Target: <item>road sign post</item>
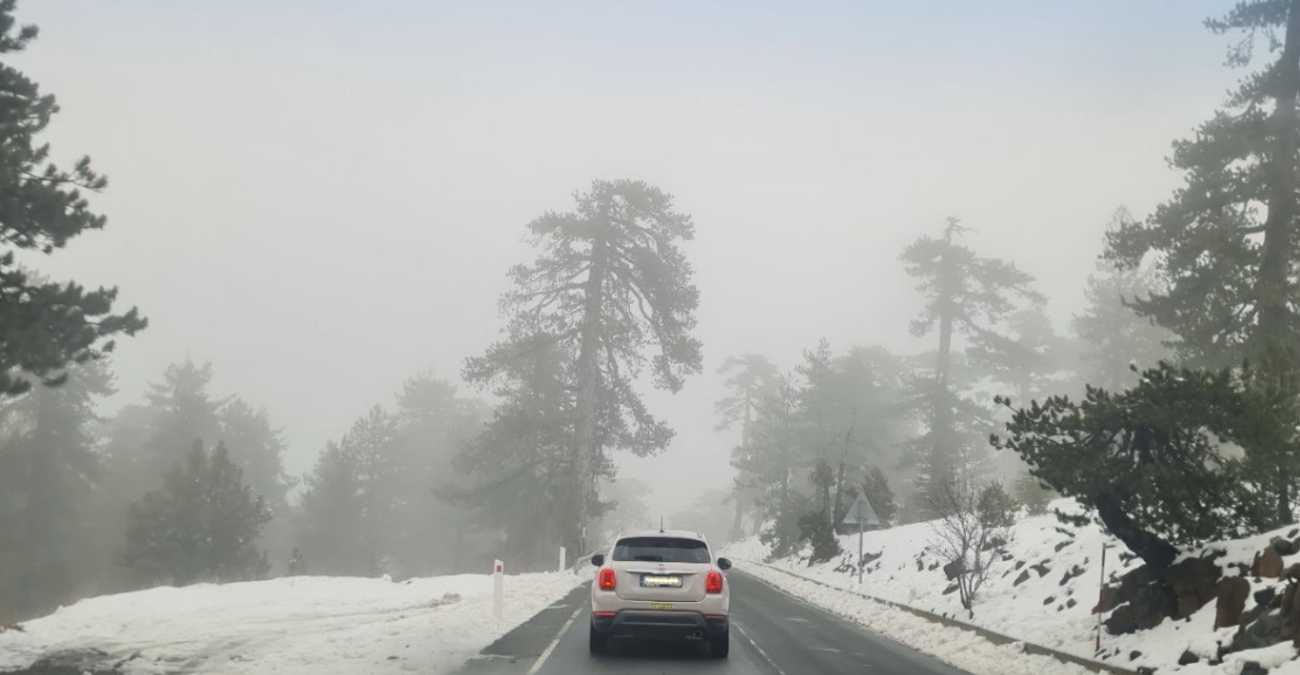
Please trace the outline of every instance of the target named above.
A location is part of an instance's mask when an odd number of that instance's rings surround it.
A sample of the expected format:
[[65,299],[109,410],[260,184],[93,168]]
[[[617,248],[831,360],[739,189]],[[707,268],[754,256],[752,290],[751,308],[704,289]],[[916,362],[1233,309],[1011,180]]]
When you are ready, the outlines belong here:
[[500,560],[494,560],[493,583],[493,607],[494,617],[498,619],[502,618],[503,614],[503,562]]
[[861,584],[863,573],[863,545],[865,526],[879,527],[881,523],[869,502],[864,495],[859,495],[848,511],[842,523],[850,525],[858,524],[859,534],[858,556],[857,563],[859,584]]

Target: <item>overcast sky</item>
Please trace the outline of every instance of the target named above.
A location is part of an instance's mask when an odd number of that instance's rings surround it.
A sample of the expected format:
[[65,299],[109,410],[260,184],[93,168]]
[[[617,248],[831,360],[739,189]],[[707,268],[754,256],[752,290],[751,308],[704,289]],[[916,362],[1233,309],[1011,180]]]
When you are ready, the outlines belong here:
[[121,391],[109,411],[137,399],[168,363],[188,358],[215,363],[215,390],[265,405],[291,441],[290,470],[299,474],[372,403],[390,404],[403,379],[424,367],[455,379],[463,357],[479,353],[503,325],[495,310],[510,265],[530,258],[523,226],[546,209],[568,209],[572,193],[596,179],[637,178],[670,192],[697,223],[697,239],[686,246],[702,296],[699,329],[707,372],[676,395],[649,398],[680,435],[665,455],[623,466],[657,487],[648,502],[670,514],[691,487],[728,484],[730,436],[712,433],[712,402],[722,394],[713,370],[729,353],[760,352],[787,367],[824,336],[838,349],[875,342],[901,352],[924,350],[906,331],[918,301],[896,258],[905,244],[956,214],[977,231],[967,241],[982,252],[1009,258],[1038,277],[1061,324],[1078,305],[1109,215],[1120,203],[1143,215],[1179,183],[1163,162],[1170,143],[1209,115],[1239,74],[1222,67],[1227,41],[1200,27],[1204,16],[1227,11],[1229,0],[1073,0],[769,2],[434,2],[423,0],[21,0],[18,18],[41,25],[41,39],[11,62],[58,96],[63,108],[48,136],[60,158],[89,153],[111,184],[94,202],[111,223],[40,264],[55,277],[119,286],[123,303],[138,305],[151,321],[149,330],[123,343],[114,362]]

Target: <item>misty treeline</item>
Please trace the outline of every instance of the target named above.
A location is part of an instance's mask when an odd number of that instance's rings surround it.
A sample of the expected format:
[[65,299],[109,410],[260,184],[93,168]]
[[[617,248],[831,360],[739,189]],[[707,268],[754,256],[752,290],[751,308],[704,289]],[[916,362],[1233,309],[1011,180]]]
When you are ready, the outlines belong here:
[[[553,567],[557,545],[586,554],[620,528],[647,525],[644,484],[617,476],[618,453],[647,457],[669,447],[674,431],[642,401],[649,387],[675,392],[704,368],[702,345],[694,335],[699,298],[687,252],[695,225],[660,188],[630,180],[596,181],[575,195],[571,210],[544,213],[526,226],[536,257],[510,269],[500,339],[464,362],[460,385],[425,372],[413,374],[389,403],[363,412],[301,478],[284,472],[285,435],[256,404],[211,388],[211,366],[176,363],[116,414],[101,417],[99,403],[114,390],[108,355],[115,337],[146,328],[136,310],[115,311],[116,291],[45,280],[27,268],[81,233],[106,226],[84,196],[108,185],[85,158],[61,170],[38,138],[58,106],[6,62],[0,64],[0,534],[0,616],[30,616],[87,594],[153,585],[305,573],[408,576],[474,569],[488,555],[521,569]],[[937,222],[900,253],[899,265],[914,281],[922,302],[910,327],[917,348],[897,354],[876,346],[812,344],[801,355],[713,354],[730,393],[716,405],[718,427],[736,432],[733,489],[705,493],[670,518],[673,526],[699,528],[717,539],[758,533],[777,555],[811,548],[814,557],[835,555],[837,527],[854,498],[864,494],[885,523],[957,516],[980,527],[976,541],[1005,527],[1016,512],[1044,513],[1053,494],[1076,498],[1147,564],[1167,566],[1184,545],[1293,523],[1300,471],[1300,324],[1296,318],[1300,158],[1300,0],[1254,0],[1241,3],[1208,28],[1244,36],[1229,54],[1232,65],[1246,66],[1261,45],[1267,60],[1190,139],[1174,143],[1171,163],[1186,183],[1145,218],[1118,209],[1105,233],[1104,252],[1068,327],[1057,325],[1032,275],[980,244],[979,223]],[[20,51],[37,35],[13,20],[14,0],[0,0],[0,55]]]

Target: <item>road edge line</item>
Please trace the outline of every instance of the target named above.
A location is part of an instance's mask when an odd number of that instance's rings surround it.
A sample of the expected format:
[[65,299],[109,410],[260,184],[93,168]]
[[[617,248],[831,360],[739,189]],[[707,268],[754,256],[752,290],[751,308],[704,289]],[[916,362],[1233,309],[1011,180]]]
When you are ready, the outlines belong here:
[[548,659],[559,642],[567,632],[584,608],[580,603],[579,607],[560,629],[554,639],[546,647],[526,673],[526,675],[534,675],[538,672]]
[[[761,562],[739,558],[733,558],[742,562],[774,571],[803,581],[848,594],[911,614],[927,621],[973,633],[996,645],[1018,644],[1026,653],[1049,657],[1065,663],[1071,663],[1093,672],[1105,675],[1138,675],[1138,671],[1131,670],[1112,664],[1064,652],[1012,637],[974,624],[961,621],[894,601],[888,600],[834,585]],[[747,575],[776,590],[811,606],[839,616],[836,612],[811,602],[765,579],[752,575]],[[880,634],[890,640],[888,635]]]

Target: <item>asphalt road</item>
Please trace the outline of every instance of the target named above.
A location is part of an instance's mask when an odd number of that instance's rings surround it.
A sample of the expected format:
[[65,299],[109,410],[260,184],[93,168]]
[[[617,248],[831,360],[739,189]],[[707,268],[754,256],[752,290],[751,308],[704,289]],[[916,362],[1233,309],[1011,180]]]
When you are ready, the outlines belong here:
[[595,658],[587,652],[589,613],[585,586],[495,643],[463,671],[463,675],[576,675],[618,673],[635,674],[694,673],[792,675],[820,674],[825,675],[966,675],[958,670],[779,591],[754,578],[732,570],[727,576],[731,586],[731,651],[728,659],[712,659],[704,643],[668,643],[615,641],[611,654]]

